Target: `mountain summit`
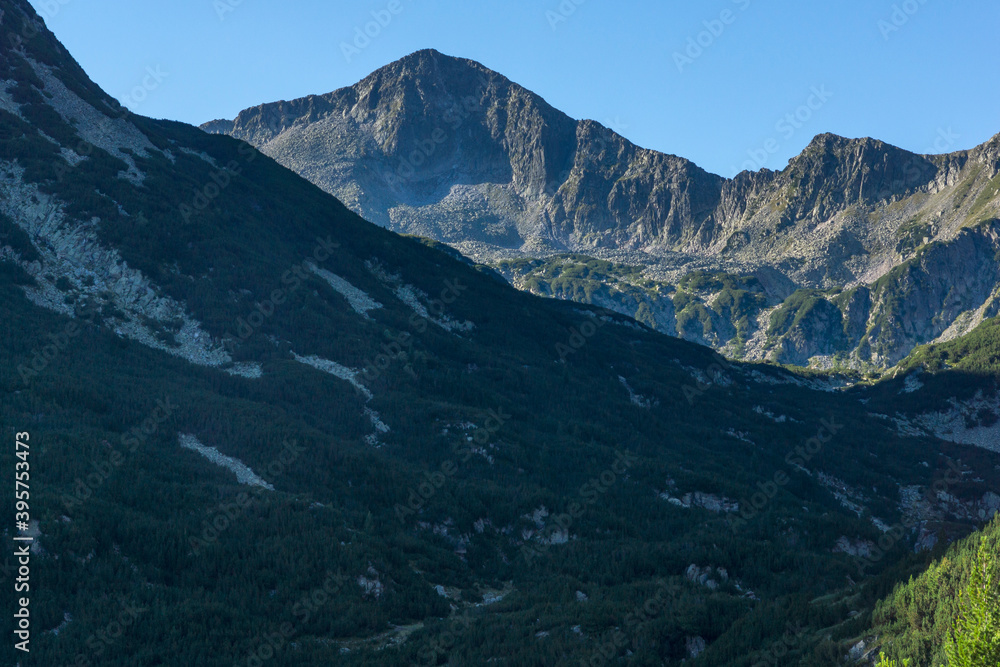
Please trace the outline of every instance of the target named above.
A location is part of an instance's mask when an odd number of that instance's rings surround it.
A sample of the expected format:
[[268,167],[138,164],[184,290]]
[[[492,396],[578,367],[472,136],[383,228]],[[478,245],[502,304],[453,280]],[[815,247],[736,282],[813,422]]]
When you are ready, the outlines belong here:
[[[705,172],[687,159],[641,148],[593,120],[576,121],[546,103],[541,97],[476,62],[426,48],[379,69],[355,85],[323,95],[261,105],[241,112],[235,120],[206,122],[203,129],[244,139],[338,197],[359,213],[395,230],[422,234],[453,243],[481,243],[502,248],[585,250],[592,249],[693,251],[748,260],[775,260],[767,246],[799,236],[793,229],[766,241],[759,238],[806,221],[812,227],[832,221],[852,207],[876,207],[957,184],[968,162],[983,170],[987,181],[997,174],[999,138],[971,151],[942,156],[919,156],[872,139],[849,139],[830,134],[820,135],[782,171],[744,172],[730,180]],[[941,232],[955,232],[950,215]],[[755,240],[748,252],[735,252]]]
[[211,132],[223,132],[247,141],[345,201],[353,209],[384,226],[452,242],[476,241],[501,247],[537,246],[564,249],[581,245],[634,246],[666,240],[675,243],[694,239],[718,202],[722,180],[681,158],[641,149],[594,121],[574,121],[533,93],[473,61],[448,56],[424,49],[382,68],[355,85],[326,95],[264,105],[243,111],[235,121],[214,121],[202,127]]

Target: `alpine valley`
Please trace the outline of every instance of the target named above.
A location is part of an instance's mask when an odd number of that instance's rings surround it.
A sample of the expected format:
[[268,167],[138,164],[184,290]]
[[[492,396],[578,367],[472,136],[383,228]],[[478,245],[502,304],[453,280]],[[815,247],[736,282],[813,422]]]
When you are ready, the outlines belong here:
[[[996,319],[998,142],[947,156],[914,156],[874,141],[821,136],[783,172],[744,173],[727,182],[682,159],[639,149],[596,123],[572,121],[523,89],[473,63],[422,51],[332,95],[260,107],[207,129],[133,115],[93,83],[25,0],[0,0],[0,421],[4,427],[3,475],[30,470],[26,525],[4,522],[2,664],[27,666],[598,665],[868,665],[879,650],[931,657],[958,604],[913,612],[908,591],[933,590],[938,571],[961,583],[965,570],[936,562],[947,553],[964,564],[1000,505],[1000,329]],[[845,372],[783,367],[765,360],[842,367]],[[30,654],[14,649],[15,630],[29,633]],[[30,627],[13,617],[23,595]],[[861,380],[852,368],[884,376]]]

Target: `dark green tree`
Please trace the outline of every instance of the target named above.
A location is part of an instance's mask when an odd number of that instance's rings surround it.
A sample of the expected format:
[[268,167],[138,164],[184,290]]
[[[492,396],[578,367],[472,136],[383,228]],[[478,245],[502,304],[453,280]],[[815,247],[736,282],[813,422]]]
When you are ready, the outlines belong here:
[[997,554],[989,551],[985,539],[981,544],[964,596],[965,603],[959,616],[956,620],[945,647],[949,667],[1000,667],[1000,579],[998,575]]

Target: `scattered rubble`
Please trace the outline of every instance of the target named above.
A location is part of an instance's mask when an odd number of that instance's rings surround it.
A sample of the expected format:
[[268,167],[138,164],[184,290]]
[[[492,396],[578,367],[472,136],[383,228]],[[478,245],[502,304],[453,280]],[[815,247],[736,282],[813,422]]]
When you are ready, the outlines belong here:
[[395,274],[389,274],[377,259],[371,259],[365,262],[366,268],[381,282],[388,288],[394,292],[398,299],[408,306],[420,317],[435,324],[445,330],[450,332],[461,331],[470,331],[474,328],[474,324],[468,321],[458,322],[442,312],[434,314],[430,313],[424,303],[440,304],[443,312],[443,305],[439,301],[431,302],[427,294],[411,285],[402,283],[401,275]]
[[836,553],[844,553],[854,557],[870,558],[877,546],[869,540],[851,539],[846,536],[841,536],[837,541],[832,551]]
[[188,434],[179,434],[178,437],[181,447],[195,451],[214,463],[231,471],[235,474],[239,483],[254,486],[258,486],[273,491],[274,487],[255,474],[250,468],[237,459],[224,455],[215,448],[206,446],[199,442],[195,436]]
[[685,572],[685,577],[691,582],[699,584],[715,591],[719,586],[721,581],[724,583],[729,581],[729,576],[727,570],[723,568],[714,568],[711,566],[700,567],[695,564],[690,564]]
[[629,395],[631,403],[640,407],[649,409],[654,403],[655,399],[650,399],[636,393],[628,383],[625,377],[619,375],[618,378],[621,383],[627,391]]
[[777,416],[772,412],[758,405],[753,408],[754,412],[761,415],[766,417],[776,423],[785,423],[788,419],[786,415]]
[[372,319],[368,312],[384,307],[367,294],[344,279],[327,270],[318,267],[311,262],[307,262],[306,267],[313,273],[321,278],[346,299],[353,310],[366,319]]
[[370,564],[365,575],[359,575],[356,580],[358,584],[363,590],[365,596],[373,596],[377,601],[382,595],[385,588],[379,577],[379,573]]
[[99,242],[96,231],[97,219],[86,222],[68,220],[64,203],[23,180],[24,170],[14,162],[0,160],[0,173],[6,174],[0,181],[0,210],[26,232],[41,259],[29,263],[8,250],[0,259],[15,262],[34,278],[35,284],[23,286],[26,296],[35,304],[73,318],[78,312],[70,303],[88,303],[90,308],[102,311],[102,323],[119,335],[202,366],[219,367],[233,361],[220,342],[213,339],[185,309],[182,304],[165,295],[141,272],[128,266],[117,250],[106,248]]
[[700,636],[693,637],[689,636],[685,638],[685,647],[689,658],[694,659],[698,657],[706,648],[707,644],[704,638]]
[[317,369],[344,380],[348,382],[361,392],[367,399],[371,399],[373,396],[369,389],[362,384],[358,378],[360,372],[332,361],[324,359],[314,355],[306,356],[299,355],[293,351],[292,355],[296,361],[313,367]]
[[671,496],[668,492],[662,492],[657,495],[661,498],[674,505],[687,509],[695,507],[718,513],[734,513],[739,511],[739,502],[728,498],[701,492],[692,492],[686,493],[680,498]]

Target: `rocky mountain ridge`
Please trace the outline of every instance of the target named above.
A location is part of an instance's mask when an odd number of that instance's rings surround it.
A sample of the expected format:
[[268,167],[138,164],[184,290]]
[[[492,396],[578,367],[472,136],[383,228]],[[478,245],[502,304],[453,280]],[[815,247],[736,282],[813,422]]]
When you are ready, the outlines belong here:
[[[202,129],[244,139],[383,226],[449,243],[475,260],[497,267],[501,261],[576,253],[644,269],[643,278],[661,284],[658,293],[639,298],[610,284],[600,304],[640,319],[662,331],[705,343],[736,357],[828,366],[833,363],[876,369],[892,365],[917,344],[969,330],[991,312],[996,291],[983,283],[951,295],[946,308],[940,295],[909,288],[869,307],[847,298],[816,311],[832,316],[834,307],[854,323],[842,332],[835,315],[774,336],[769,317],[799,290],[860,290],[860,295],[899,284],[894,268],[913,264],[921,250],[960,262],[970,243],[964,229],[987,245],[995,232],[979,230],[1000,212],[1000,135],[974,149],[942,155],[918,155],[875,140],[819,135],[781,171],[742,172],[730,180],[711,174],[684,158],[640,148],[598,122],[573,120],[517,84],[475,62],[424,49],[380,69],[357,84],[331,93],[253,107],[231,121],[210,121]],[[688,327],[671,301],[678,281],[695,270],[756,276],[767,297],[742,326],[703,294],[694,296],[704,328]],[[918,261],[931,284],[964,283],[968,265],[938,261],[929,266]],[[898,322],[908,333],[891,338],[881,320],[888,303],[903,299],[908,305],[895,316],[928,318]],[[996,276],[997,262],[980,252],[983,276]],[[531,282],[532,276],[512,273],[508,264],[505,274],[515,286]]]

